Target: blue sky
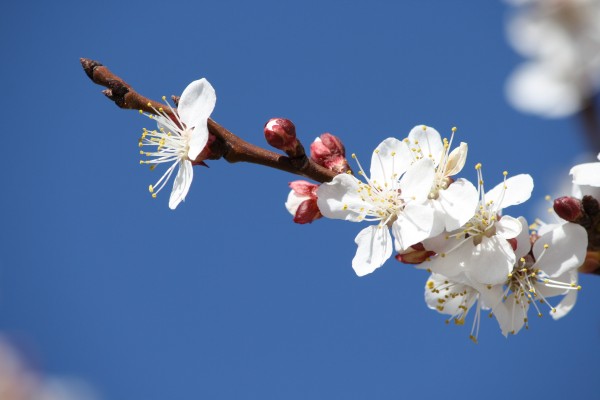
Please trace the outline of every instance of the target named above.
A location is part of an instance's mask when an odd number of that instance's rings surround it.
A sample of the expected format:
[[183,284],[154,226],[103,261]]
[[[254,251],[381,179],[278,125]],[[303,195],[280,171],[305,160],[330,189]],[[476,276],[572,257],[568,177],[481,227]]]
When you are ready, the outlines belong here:
[[473,164],[482,162],[487,183],[499,183],[502,171],[532,174],[536,185],[531,202],[509,211],[531,219],[540,216],[535,202],[552,192],[586,148],[576,119],[545,120],[519,113],[508,106],[503,91],[504,81],[521,59],[506,43],[504,28],[508,7],[500,1],[296,2],[261,1],[184,2],[11,2],[0,15],[4,125],[2,228],[0,232],[0,331],[24,343],[44,373],[79,376],[94,385],[106,400],[175,399],[437,398],[454,393],[464,398],[498,399],[521,393],[543,398],[588,397],[597,391],[595,376],[600,353],[599,278],[582,276],[582,290],[575,310],[562,320],[534,319],[528,331],[505,340],[494,320],[484,320],[478,346],[468,340],[470,326],[445,326],[444,317],[427,309],[422,296],[427,275],[392,260],[374,274],[358,279],[351,267],[359,225],[323,219],[307,226],[293,224],[283,205],[293,176],[252,165],[210,162],[210,169],[198,168],[188,198],[175,212],[168,209],[168,195],[153,200],[146,189],[158,176],[139,165],[137,139],[149,120],[115,107],[81,71],[79,56],[99,60],[148,97],[177,94],[191,81],[205,76],[215,87],[218,99],[213,118],[247,141],[263,144],[262,127],[270,117],[290,117],[306,146],[323,131],[342,137],[347,149],[367,161],[373,148],[388,136],[404,137],[415,124],[427,124],[446,134],[456,125],[459,140],[469,142],[468,166],[462,176],[475,179]]

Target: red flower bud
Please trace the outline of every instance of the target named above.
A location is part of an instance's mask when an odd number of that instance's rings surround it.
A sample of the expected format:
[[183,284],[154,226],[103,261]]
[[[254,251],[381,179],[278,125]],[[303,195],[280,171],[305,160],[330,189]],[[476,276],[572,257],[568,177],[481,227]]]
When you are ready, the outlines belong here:
[[324,133],[312,143],[310,147],[311,153],[311,159],[318,164],[337,173],[343,173],[350,169],[349,168],[345,155],[345,147],[339,138],[328,133]]
[[404,253],[398,254],[395,257],[398,261],[407,264],[419,264],[425,261],[432,256],[436,254],[435,252],[426,250],[421,242],[411,246]]
[[584,214],[584,209],[581,200],[573,197],[568,196],[564,196],[556,199],[554,201],[553,207],[558,216],[570,222],[577,222],[583,218]]
[[313,222],[313,221],[322,217],[319,209],[318,209],[316,192],[319,186],[305,181],[300,180],[289,183],[289,185],[292,190],[285,205],[288,210],[294,217],[294,223],[304,224]]
[[264,134],[267,142],[272,146],[283,151],[290,151],[294,150],[297,144],[295,125],[290,120],[282,118],[273,118],[266,123],[264,129]]

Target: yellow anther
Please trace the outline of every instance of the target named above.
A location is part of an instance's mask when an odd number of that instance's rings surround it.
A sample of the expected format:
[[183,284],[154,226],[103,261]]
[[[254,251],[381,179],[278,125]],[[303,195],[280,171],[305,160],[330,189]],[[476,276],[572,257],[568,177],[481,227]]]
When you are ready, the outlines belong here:
[[553,308],[551,309],[552,313],[556,313],[557,312],[556,308]]
[[452,127],[451,129],[453,133],[456,132],[457,128],[456,127]]
[[505,176],[505,178],[508,174],[508,172],[507,171],[503,171],[503,176]]
[[160,107],[159,110],[161,112],[163,112],[164,111],[162,107]]
[[140,164],[142,165],[146,162],[144,160],[140,160]]
[[166,96],[163,96],[161,97],[163,101],[166,101]]
[[156,164],[154,164],[149,167],[152,172],[156,167]]
[[157,197],[156,193],[152,193],[151,197],[152,195],[152,198],[156,198]]
[[426,125],[422,125],[422,130],[425,131],[427,130],[427,126]]
[[152,106],[150,102],[148,102],[147,105],[149,107],[151,107]]
[[354,153],[350,156],[355,159],[356,159],[356,154]]
[[551,196],[550,195],[546,195],[545,198],[546,201],[550,201],[551,200]]
[[145,153],[145,152],[140,150],[140,155],[144,155]]
[[377,155],[379,153],[379,149],[375,149],[374,153],[375,152]]
[[477,163],[475,166],[476,171],[477,170],[481,169],[482,165],[481,163]]
[[343,210],[347,210],[348,208],[348,206],[349,205],[345,204],[344,203]]
[[577,288],[576,288],[578,291],[582,289],[582,287],[581,286],[577,286]]
[[141,114],[143,114],[143,110],[140,109],[139,112]]
[[149,186],[148,188],[150,193],[153,193],[154,190],[153,185],[149,185]]
[[476,344],[478,343],[477,338],[475,336],[471,335],[468,337]]
[[434,287],[434,283],[433,281],[429,281],[427,282],[427,286],[429,289],[433,289]]
[[395,156],[396,154],[395,150],[394,152],[391,153],[392,156]]
[[549,245],[548,244],[544,244],[543,248],[544,246],[544,249],[548,249],[549,247]]

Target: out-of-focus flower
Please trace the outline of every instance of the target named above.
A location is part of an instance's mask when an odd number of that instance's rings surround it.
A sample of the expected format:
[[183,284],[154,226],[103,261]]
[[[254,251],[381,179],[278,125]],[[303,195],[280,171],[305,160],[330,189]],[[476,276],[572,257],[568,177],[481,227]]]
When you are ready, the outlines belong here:
[[16,350],[12,347],[8,341],[0,337],[0,400],[98,400],[99,396],[95,392],[88,384],[78,379],[72,378],[68,378],[46,377],[29,369]]
[[542,0],[514,1],[515,5],[521,5],[511,17],[507,25],[508,40],[518,52],[530,60],[517,68],[507,82],[506,89],[508,100],[516,108],[522,111],[552,118],[557,118],[567,116],[580,110],[586,101],[594,95],[600,86],[600,0]]
[[525,201],[530,197],[533,186],[533,180],[528,174],[522,174],[506,179],[507,172],[504,173],[504,181],[486,193],[483,187],[483,181],[480,163],[476,167],[478,173],[480,200],[478,211],[464,227],[452,232],[444,233],[425,242],[425,249],[434,251],[438,255],[420,266],[448,277],[457,282],[466,282],[476,284],[497,284],[505,281],[507,275],[512,269],[516,259],[510,240],[516,237],[522,230],[521,223],[515,218],[508,216],[501,216],[502,209]]
[[161,108],[155,110],[157,116],[146,114],[149,118],[157,120],[158,130],[149,131],[145,129],[139,141],[139,147],[149,146],[156,149],[152,151],[140,151],[140,154],[153,158],[140,161],[141,164],[149,164],[152,170],[159,164],[166,163],[171,164],[167,170],[154,185],[149,185],[149,190],[154,198],[162,190],[177,167],[178,171],[169,200],[169,207],[174,210],[182,200],[183,202],[192,183],[193,175],[192,162],[198,157],[206,145],[209,137],[207,121],[214,108],[216,101],[216,95],[214,89],[205,78],[190,83],[184,90],[179,100],[177,110],[174,110],[167,102],[170,112],[176,117],[175,121],[170,118],[168,113]]
[[327,218],[342,219],[354,222],[371,221],[378,223],[362,230],[355,239],[358,248],[352,264],[357,275],[362,276],[370,273],[381,266],[392,254],[392,237],[389,230],[392,229],[397,249],[402,250],[429,237],[433,226],[434,210],[425,204],[431,189],[435,175],[435,168],[433,162],[429,157],[414,161],[406,144],[394,138],[387,138],[375,150],[372,157],[370,173],[368,177],[358,161],[359,173],[367,182],[363,182],[350,174],[339,174],[331,182],[322,184],[317,191],[318,206],[322,214]]
[[294,216],[294,223],[304,224],[313,222],[313,221],[322,217],[317,204],[317,190],[319,186],[302,180],[299,180],[288,183],[291,189],[285,204],[286,209]]
[[[587,163],[581,164],[575,166],[570,170],[570,174],[573,178],[573,184],[583,186],[587,186],[600,187],[600,162],[595,162],[591,163]],[[600,153],[597,158],[600,160]]]

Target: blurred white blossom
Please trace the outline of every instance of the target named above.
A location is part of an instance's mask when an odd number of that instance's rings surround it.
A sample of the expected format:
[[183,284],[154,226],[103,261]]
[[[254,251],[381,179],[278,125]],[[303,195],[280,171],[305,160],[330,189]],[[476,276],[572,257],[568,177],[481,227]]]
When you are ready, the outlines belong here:
[[509,78],[506,85],[507,98],[514,107],[521,111],[551,118],[558,118],[570,115],[580,110],[586,101],[596,93],[600,85],[600,6],[600,0],[513,0],[509,2],[517,6],[507,23],[507,33],[509,41],[516,51],[529,60],[518,67]]

